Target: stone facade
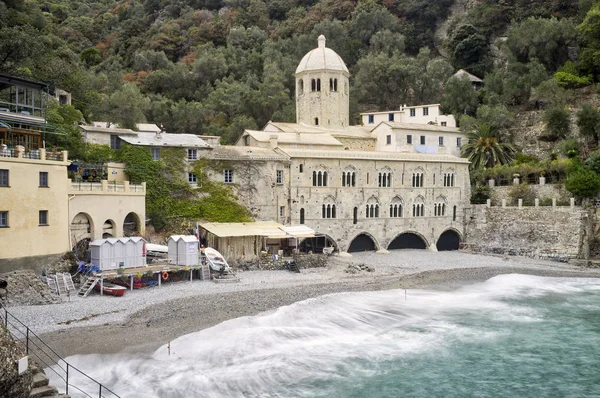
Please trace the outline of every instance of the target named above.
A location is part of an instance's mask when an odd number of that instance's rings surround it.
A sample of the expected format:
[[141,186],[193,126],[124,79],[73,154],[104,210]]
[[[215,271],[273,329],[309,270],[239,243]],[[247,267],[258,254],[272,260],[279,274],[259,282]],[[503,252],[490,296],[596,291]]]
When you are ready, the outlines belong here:
[[[564,184],[545,184],[543,185],[535,184],[528,185],[532,192],[534,198],[537,198],[541,201],[548,201],[554,198],[560,203],[563,202],[568,202],[572,195],[565,189]],[[500,205],[504,199],[509,204],[511,200],[510,193],[514,186],[515,185],[509,186],[495,186],[490,189],[490,194],[493,205]]]
[[587,258],[589,254],[589,241],[592,234],[593,217],[590,216],[589,211],[578,207],[491,207],[484,205],[473,205],[471,210],[466,213],[464,232],[465,242],[465,248],[478,252],[505,255],[517,255],[535,258],[550,259],[565,261],[574,258]]

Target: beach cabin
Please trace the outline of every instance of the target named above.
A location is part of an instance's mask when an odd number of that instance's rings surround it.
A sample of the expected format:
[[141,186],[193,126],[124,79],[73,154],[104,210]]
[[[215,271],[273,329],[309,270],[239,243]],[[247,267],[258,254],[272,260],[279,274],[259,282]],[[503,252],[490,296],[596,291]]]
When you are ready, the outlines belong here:
[[168,257],[171,264],[182,266],[195,266],[199,264],[198,241],[195,235],[174,235],[168,238]]
[[91,242],[89,246],[91,257],[91,264],[99,267],[100,271],[113,270],[120,268],[118,267],[131,268],[144,267],[146,264],[146,253],[145,246],[146,242],[143,238],[137,237],[130,237],[126,238],[119,238],[97,239]]

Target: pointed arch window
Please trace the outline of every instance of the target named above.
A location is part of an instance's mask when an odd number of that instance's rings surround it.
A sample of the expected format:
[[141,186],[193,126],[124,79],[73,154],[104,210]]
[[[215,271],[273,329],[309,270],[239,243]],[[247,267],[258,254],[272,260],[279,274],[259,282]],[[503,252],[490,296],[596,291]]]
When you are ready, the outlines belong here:
[[357,224],[358,214],[358,207],[354,207],[353,212],[353,224]]
[[390,209],[389,216],[392,218],[400,218],[404,216],[403,212],[404,208],[403,201],[402,199],[398,197],[394,197],[391,202],[390,205]]
[[304,88],[303,79],[299,79],[298,84],[298,92],[299,94],[303,94]]
[[378,198],[372,197],[367,201],[366,207],[366,211],[365,213],[367,218],[378,218],[379,216],[379,203],[377,199]]
[[385,171],[383,172],[379,172],[378,180],[379,184],[379,187],[391,187],[392,185],[392,175],[390,171]]
[[444,181],[443,186],[446,187],[453,187],[454,185],[455,180],[454,179],[454,172],[450,171],[445,173],[444,174]]
[[315,170],[314,172],[313,170],[312,181],[312,186],[327,186],[328,175],[327,171],[319,170]]
[[447,201],[445,197],[441,196],[439,196],[434,204],[434,216],[445,216],[446,214],[446,206]]
[[425,174],[421,171],[417,171],[412,174],[412,187],[423,187],[424,175]]
[[413,217],[424,217],[425,215],[425,209],[424,202],[423,198],[419,196],[414,202],[412,206]]
[[336,212],[336,208],[335,199],[331,197],[326,197],[322,206],[322,218],[327,219],[335,218],[337,217]]
[[356,186],[356,172],[353,167],[348,167],[342,173],[342,187],[352,187]]

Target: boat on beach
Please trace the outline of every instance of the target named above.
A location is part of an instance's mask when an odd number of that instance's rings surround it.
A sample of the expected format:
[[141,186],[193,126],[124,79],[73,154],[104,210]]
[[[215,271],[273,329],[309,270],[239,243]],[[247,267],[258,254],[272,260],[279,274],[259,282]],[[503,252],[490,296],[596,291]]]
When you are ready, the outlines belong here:
[[[104,294],[111,295],[119,297],[124,295],[127,288],[125,287],[110,283],[103,283],[102,289],[103,293]],[[101,286],[100,288],[100,283],[99,283],[95,285],[94,289],[99,292],[100,292]]]
[[217,272],[223,274],[227,274],[230,270],[229,266],[223,255],[216,250],[212,248],[205,248],[203,251],[204,257],[209,265],[212,271]]

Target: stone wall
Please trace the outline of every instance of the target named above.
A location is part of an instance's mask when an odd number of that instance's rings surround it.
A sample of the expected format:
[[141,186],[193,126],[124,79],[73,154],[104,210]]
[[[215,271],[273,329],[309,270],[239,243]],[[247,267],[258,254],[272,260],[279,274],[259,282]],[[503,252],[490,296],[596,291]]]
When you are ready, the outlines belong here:
[[22,375],[18,376],[18,368],[17,361],[21,358],[26,355],[23,347],[19,345],[13,340],[8,331],[4,326],[4,322],[1,322],[0,327],[0,397],[23,398],[29,397],[31,386],[32,376],[31,372],[26,372]]
[[588,211],[578,207],[505,207],[488,207],[484,205],[473,205],[470,212],[466,213],[464,233],[465,240],[464,247],[475,252],[505,255],[519,255],[533,258],[552,259],[559,261],[566,261],[572,258],[587,258],[589,254],[589,239],[592,234],[593,220]]
[[[251,260],[237,262],[232,266],[246,270],[254,270],[258,269],[265,270],[284,270],[288,269],[286,262],[292,259],[289,257],[279,257],[276,261],[272,255],[257,257]],[[329,258],[328,256],[321,254],[303,254],[298,257],[298,261],[300,269],[324,267],[326,266]]]
[[[543,185],[535,184],[530,184],[529,187],[533,192],[535,197],[541,201],[555,198],[560,202],[568,202],[572,195],[565,189],[564,184],[547,184]],[[492,200],[492,204],[496,206],[501,204],[501,203],[504,198],[509,204],[511,200],[509,195],[514,185],[508,186],[495,186],[490,189],[490,195]]]
[[3,274],[0,274],[0,278],[8,282],[6,289],[6,297],[2,298],[2,303],[6,305],[37,305],[57,303],[62,301],[45,283],[40,280],[32,270],[19,270]]

